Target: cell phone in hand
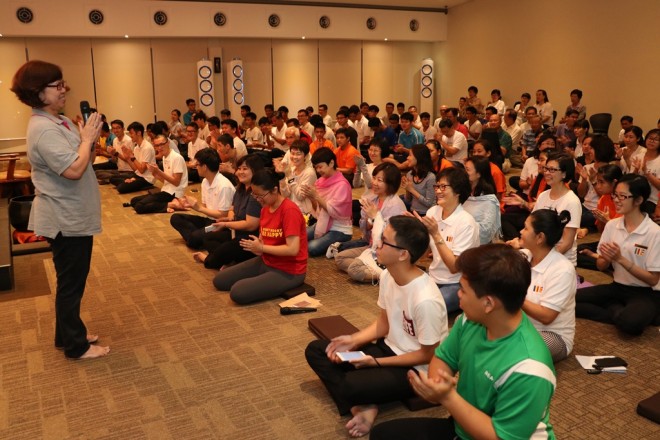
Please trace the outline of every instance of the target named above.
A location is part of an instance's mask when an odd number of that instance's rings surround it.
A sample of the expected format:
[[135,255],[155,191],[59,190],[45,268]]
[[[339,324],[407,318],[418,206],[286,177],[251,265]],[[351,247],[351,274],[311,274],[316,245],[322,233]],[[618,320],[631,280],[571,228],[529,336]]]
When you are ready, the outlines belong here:
[[365,357],[365,353],[361,351],[349,351],[347,352],[338,352],[336,353],[339,358],[340,359],[344,362],[349,362],[355,360],[360,359],[363,357]]
[[204,228],[206,234],[207,233],[212,232],[216,230],[216,227],[213,225],[209,225]]

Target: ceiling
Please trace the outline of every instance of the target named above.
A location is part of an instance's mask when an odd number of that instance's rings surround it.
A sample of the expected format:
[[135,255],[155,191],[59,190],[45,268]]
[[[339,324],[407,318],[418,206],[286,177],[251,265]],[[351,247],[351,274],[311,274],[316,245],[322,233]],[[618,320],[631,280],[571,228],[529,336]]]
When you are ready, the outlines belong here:
[[[297,2],[311,4],[319,3],[320,4],[337,3],[341,4],[362,5],[367,7],[375,5],[382,6],[424,8],[442,8],[446,7],[451,8],[466,3],[472,0],[298,0]],[[186,1],[201,1],[199,0],[183,0]],[[264,0],[265,3],[271,3],[267,0]],[[201,0],[211,2],[213,0]],[[241,1],[237,0],[236,3],[241,3]],[[296,0],[291,2],[296,4]]]

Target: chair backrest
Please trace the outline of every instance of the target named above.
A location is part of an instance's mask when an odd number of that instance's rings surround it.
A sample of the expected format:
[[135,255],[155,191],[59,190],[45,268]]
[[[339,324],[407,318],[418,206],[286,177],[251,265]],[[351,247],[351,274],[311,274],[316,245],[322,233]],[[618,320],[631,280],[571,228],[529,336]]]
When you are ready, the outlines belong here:
[[612,119],[612,114],[608,113],[598,113],[590,116],[589,120],[592,130],[594,134],[604,135],[608,135],[609,129],[610,124]]

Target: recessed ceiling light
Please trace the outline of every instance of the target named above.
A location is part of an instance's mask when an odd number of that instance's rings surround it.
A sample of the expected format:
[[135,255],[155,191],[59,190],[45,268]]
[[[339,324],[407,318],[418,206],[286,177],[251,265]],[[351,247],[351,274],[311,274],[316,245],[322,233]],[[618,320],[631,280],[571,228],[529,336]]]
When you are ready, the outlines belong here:
[[125,33],[124,38],[128,39],[130,37],[128,36],[130,35],[126,34]]
[[304,36],[302,36],[302,39],[304,40],[307,38]]
[[384,38],[384,41],[388,41],[388,38]]

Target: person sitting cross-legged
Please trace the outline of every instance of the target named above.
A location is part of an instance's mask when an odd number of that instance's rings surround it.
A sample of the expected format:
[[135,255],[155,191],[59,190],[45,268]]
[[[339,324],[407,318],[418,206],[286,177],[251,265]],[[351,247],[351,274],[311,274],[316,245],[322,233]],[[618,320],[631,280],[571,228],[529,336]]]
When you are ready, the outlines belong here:
[[231,208],[235,190],[227,178],[219,172],[220,157],[216,150],[208,148],[204,148],[196,152],[194,158],[199,176],[203,178],[201,189],[201,202],[191,196],[187,196],[183,201],[182,206],[198,212],[203,215],[175,214],[171,216],[170,223],[183,237],[187,246],[193,249],[201,249],[205,241],[215,235],[226,235],[227,231],[205,233],[205,228],[211,225],[219,219],[227,216]]
[[[379,263],[387,268],[381,273],[378,302],[380,313],[371,325],[356,333],[336,337],[330,342],[319,340],[313,341],[306,347],[305,356],[310,366],[320,378],[337,406],[340,415],[353,414],[346,427],[350,436],[359,437],[368,433],[378,413],[377,405],[415,396],[407,377],[408,371],[425,372],[434,350],[446,337],[448,332],[447,314],[444,302],[438,288],[430,277],[414,264],[424,254],[429,244],[429,237],[425,226],[417,219],[399,215],[390,218],[376,253]],[[365,355],[349,362],[342,362],[337,353],[360,349]]]
[[157,135],[154,140],[154,145],[163,158],[163,170],[160,170],[157,165],[151,163],[147,163],[147,168],[156,179],[163,181],[163,186],[159,192],[137,196],[131,199],[130,204],[138,214],[157,213],[163,213],[167,212],[168,204],[175,199],[183,196],[188,183],[187,170],[184,159],[181,155],[170,148],[169,139],[163,135]]
[[556,386],[556,376],[550,354],[543,340],[522,309],[531,277],[529,264],[519,252],[503,244],[490,244],[464,251],[458,258],[457,265],[461,273],[460,307],[465,311],[456,320],[448,336],[436,350],[427,372],[409,372],[408,377],[416,393],[427,401],[442,405],[452,418],[413,418],[388,421],[373,427],[370,440],[408,439],[525,439],[555,439],[554,431],[549,419],[550,402]]

